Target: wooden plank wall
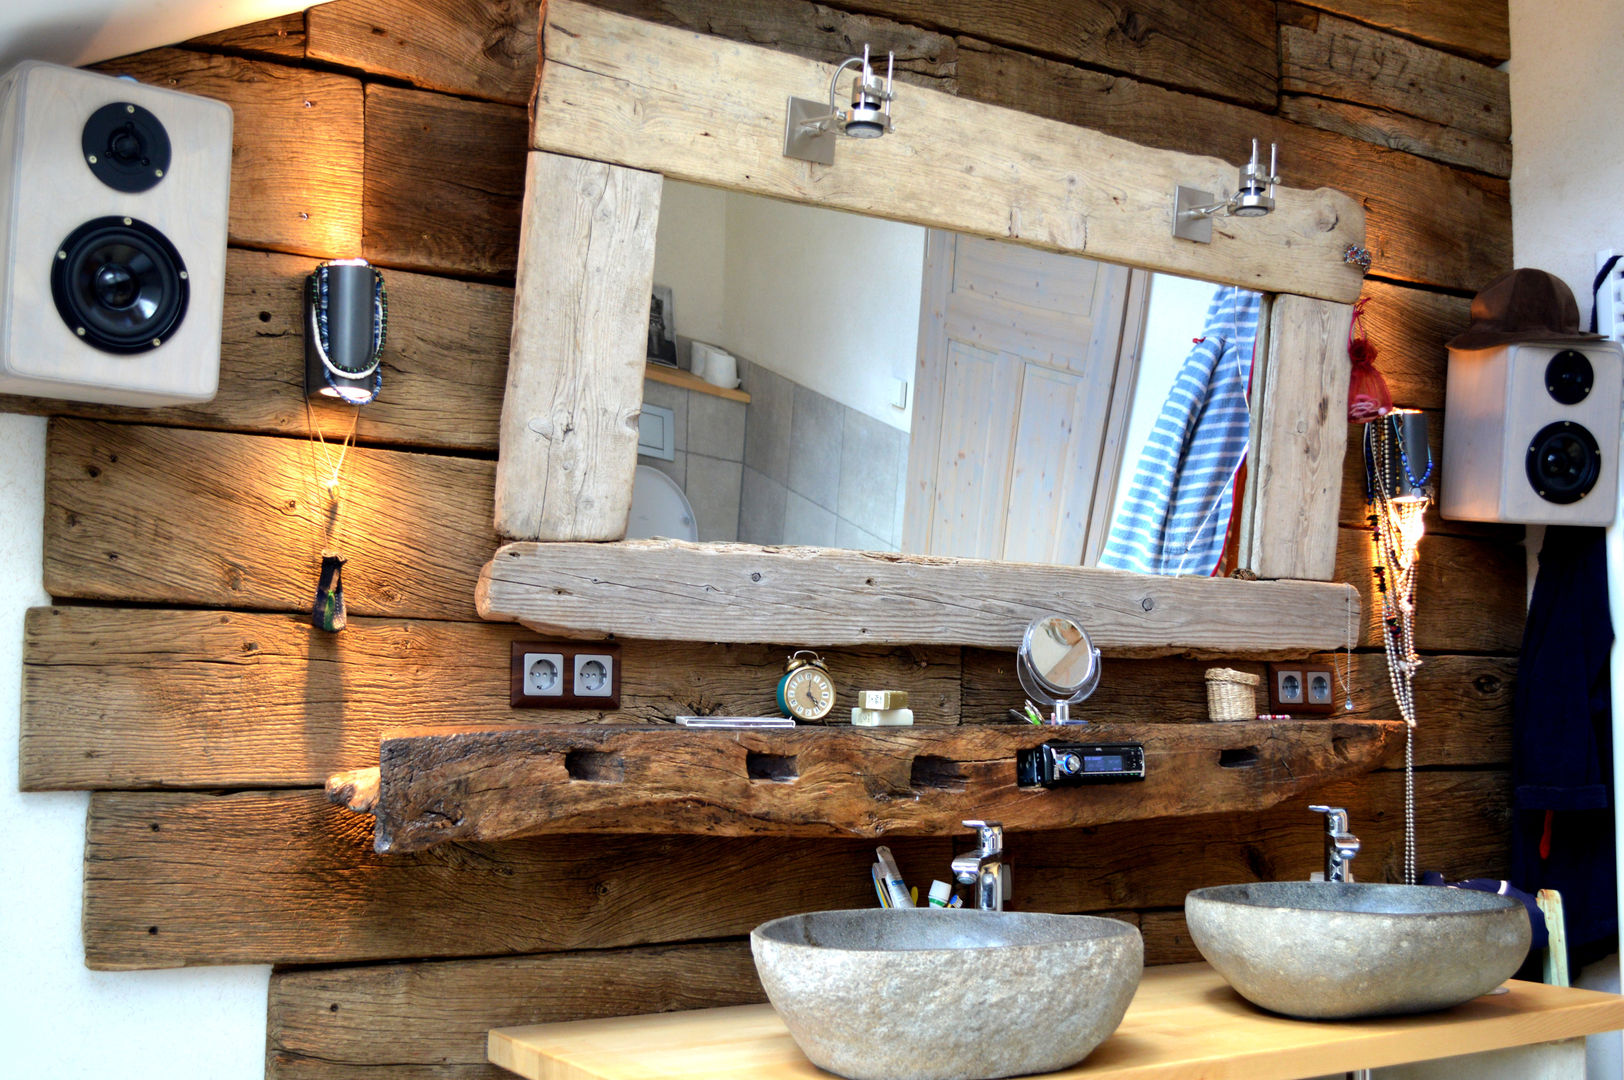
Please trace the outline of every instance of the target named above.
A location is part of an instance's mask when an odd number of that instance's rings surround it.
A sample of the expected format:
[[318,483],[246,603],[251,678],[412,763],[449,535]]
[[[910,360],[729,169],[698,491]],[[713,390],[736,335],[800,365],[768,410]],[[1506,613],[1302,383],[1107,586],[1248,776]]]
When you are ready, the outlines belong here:
[[[491,550],[492,467],[506,363],[528,97],[535,64],[536,0],[341,0],[307,12],[112,63],[106,69],[228,100],[238,116],[221,395],[209,405],[146,411],[7,398],[0,407],[50,414],[46,580],[57,606],[32,613],[27,631],[21,775],[25,789],[90,788],[84,925],[87,962],[112,969],[241,962],[273,963],[266,1072],[275,1078],[484,1077],[483,1030],[494,1025],[758,1000],[743,934],[761,919],[796,911],[869,902],[867,844],[702,838],[545,839],[377,857],[364,820],[326,804],[317,786],[329,772],[366,763],[384,727],[507,720],[507,655],[519,629],[473,622],[473,575]],[[1281,143],[1281,169],[1294,186],[1334,185],[1364,201],[1376,264],[1367,285],[1372,333],[1397,401],[1441,416],[1445,338],[1465,323],[1470,293],[1510,265],[1504,0],[1451,3],[1231,0],[1198,8],[1182,1],[990,4],[961,0],[605,0],[621,11],[832,61],[870,43],[898,50],[903,78],[1159,146],[1241,159],[1252,136]],[[1520,529],[1452,524],[1432,517],[1419,598],[1420,865],[1453,874],[1499,874],[1506,864],[1508,722],[1524,593]],[[1190,887],[1255,878],[1306,876],[1320,857],[1316,817],[1292,805],[1263,813],[1011,837],[1020,907],[1114,913],[1142,926],[1152,963],[1192,958],[1179,907]],[[360,252],[386,268],[393,303],[383,396],[362,413],[337,515],[319,481],[302,395],[298,281],[316,259]],[[765,711],[785,647],[625,642],[623,710],[612,716],[533,712],[523,720],[651,720],[682,711]],[[1020,698],[1008,654],[968,648],[830,650],[843,679],[910,688],[922,721],[992,721]],[[1203,719],[1202,661],[1110,659],[1088,714],[1131,721]],[[1317,793],[1351,809],[1368,879],[1396,871],[1401,829],[1400,774],[1390,769]],[[348,547],[349,630],[334,637],[311,631],[305,619],[322,545],[336,529]],[[1358,454],[1344,476],[1339,577],[1370,592]],[[1357,716],[1394,716],[1375,637],[1361,626],[1352,667]],[[897,843],[904,871],[922,884],[945,874],[950,842]],[[347,431],[349,415],[321,407],[314,418],[330,441]]]

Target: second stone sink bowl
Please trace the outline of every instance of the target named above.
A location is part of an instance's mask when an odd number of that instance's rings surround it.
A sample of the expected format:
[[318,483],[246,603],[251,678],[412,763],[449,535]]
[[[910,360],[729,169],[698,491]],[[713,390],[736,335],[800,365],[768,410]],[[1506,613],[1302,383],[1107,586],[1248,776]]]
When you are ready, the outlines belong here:
[[1143,942],[1137,927],[1107,918],[1030,913],[925,909],[827,911],[781,918],[758,926],[750,936],[756,967],[768,996],[800,1048],[815,1065],[853,1080],[976,1080],[1057,1071],[1082,1059],[1117,1028],[1138,985],[1143,965]]
[[1201,889],[1189,893],[1184,910],[1192,939],[1204,957],[1244,998],[1270,1011],[1305,1019],[1330,1020],[1424,1012],[1453,1006],[1493,990],[1516,971],[1528,953],[1532,934],[1526,909],[1516,900],[1488,893],[1435,887],[1353,883],[1270,882]]

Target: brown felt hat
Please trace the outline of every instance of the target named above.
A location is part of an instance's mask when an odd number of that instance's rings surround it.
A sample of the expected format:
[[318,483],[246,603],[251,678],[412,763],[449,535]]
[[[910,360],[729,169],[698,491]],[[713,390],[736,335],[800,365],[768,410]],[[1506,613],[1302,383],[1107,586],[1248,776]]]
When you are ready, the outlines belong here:
[[1448,348],[1462,350],[1489,348],[1502,344],[1529,341],[1601,340],[1599,335],[1580,332],[1578,305],[1569,287],[1560,278],[1541,270],[1524,268],[1511,271],[1492,282],[1474,297],[1471,307],[1471,323],[1465,331],[1448,342]]

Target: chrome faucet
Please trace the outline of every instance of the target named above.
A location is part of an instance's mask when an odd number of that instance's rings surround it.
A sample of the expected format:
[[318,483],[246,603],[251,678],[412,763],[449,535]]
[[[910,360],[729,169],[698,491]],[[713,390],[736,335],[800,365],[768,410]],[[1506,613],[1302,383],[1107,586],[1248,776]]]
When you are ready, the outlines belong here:
[[984,910],[1003,910],[1004,870],[1002,857],[1003,829],[1001,823],[977,820],[965,820],[961,824],[977,831],[978,849],[953,858],[950,866],[958,883],[975,886],[975,907]]
[[1310,811],[1326,814],[1327,829],[1325,840],[1325,872],[1324,877],[1327,882],[1352,882],[1351,862],[1361,849],[1360,839],[1350,833],[1348,815],[1346,809],[1324,805],[1310,805]]

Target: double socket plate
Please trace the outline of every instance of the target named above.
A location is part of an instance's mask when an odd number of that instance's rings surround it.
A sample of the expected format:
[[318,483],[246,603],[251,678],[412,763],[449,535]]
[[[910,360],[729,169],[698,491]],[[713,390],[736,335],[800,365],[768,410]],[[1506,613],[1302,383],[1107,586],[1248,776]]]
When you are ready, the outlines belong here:
[[621,678],[619,645],[605,642],[515,641],[511,647],[510,687],[512,706],[516,708],[575,708],[613,710],[619,707]]

